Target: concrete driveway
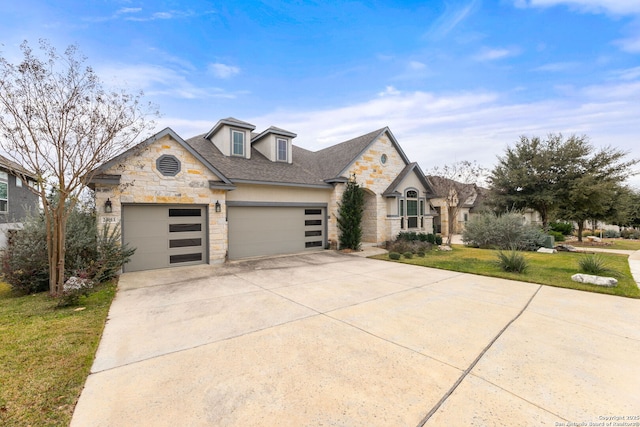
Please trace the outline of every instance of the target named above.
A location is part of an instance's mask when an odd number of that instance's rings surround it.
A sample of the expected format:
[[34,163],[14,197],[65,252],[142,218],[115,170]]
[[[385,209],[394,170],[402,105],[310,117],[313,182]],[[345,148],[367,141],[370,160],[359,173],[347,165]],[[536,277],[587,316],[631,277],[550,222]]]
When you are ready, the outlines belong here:
[[123,274],[92,370],[75,411],[71,426],[337,426],[550,425],[604,425],[616,421],[640,424],[640,301],[615,297],[386,262],[328,251],[319,253],[236,263],[218,267],[205,266]]

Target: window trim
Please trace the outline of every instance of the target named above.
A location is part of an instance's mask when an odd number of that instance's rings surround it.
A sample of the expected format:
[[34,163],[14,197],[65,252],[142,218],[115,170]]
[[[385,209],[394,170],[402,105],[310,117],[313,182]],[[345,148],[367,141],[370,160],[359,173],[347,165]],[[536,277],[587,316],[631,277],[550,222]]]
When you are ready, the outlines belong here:
[[[231,145],[230,150],[230,154],[233,156],[241,157],[245,157],[246,145],[246,135],[244,131],[236,129],[231,129],[230,131],[231,139],[230,143]],[[234,138],[235,133],[236,134],[242,135],[242,152],[240,153],[235,152],[235,148],[236,146]]]
[[1,197],[0,202],[5,202],[4,205],[4,209],[2,209],[2,203],[0,203],[0,213],[8,213],[9,209],[8,200],[9,202],[9,175],[8,173],[4,171],[0,171],[0,185],[2,185],[6,186],[6,198],[2,198]]
[[[404,196],[402,200],[404,203],[404,212],[399,213],[403,220],[401,223],[401,229],[412,229],[421,228],[422,224],[421,218],[424,216],[421,213],[421,208],[424,209],[423,198],[420,198],[420,194],[418,190],[414,188],[407,188],[404,192]],[[409,215],[409,203],[411,202],[413,211],[413,203],[415,203],[415,214]],[[408,226],[413,222],[415,222],[415,227]],[[414,217],[416,221],[413,221]]]
[[[279,162],[288,162],[288,155],[289,147],[288,140],[284,138],[276,138],[276,160]],[[281,150],[280,149],[280,144],[284,142],[284,158],[280,157]]]

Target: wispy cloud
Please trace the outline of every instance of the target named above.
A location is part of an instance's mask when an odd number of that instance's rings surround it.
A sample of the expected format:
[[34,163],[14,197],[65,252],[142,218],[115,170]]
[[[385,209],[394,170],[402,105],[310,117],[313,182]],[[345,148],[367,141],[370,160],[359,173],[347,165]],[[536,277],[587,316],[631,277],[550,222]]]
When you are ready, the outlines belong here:
[[431,26],[425,36],[425,37],[439,39],[445,37],[469,16],[477,7],[480,4],[480,0],[472,0],[461,6],[452,6],[448,3],[446,3],[446,8],[443,14],[439,16],[437,20]]
[[226,79],[234,76],[240,73],[240,68],[234,66],[221,63],[215,63],[209,64],[208,68],[211,73],[215,76],[222,79]]
[[[400,91],[391,85],[367,101],[331,109],[303,111],[280,110],[261,116],[245,119],[262,129],[274,124],[294,131],[299,135],[295,143],[310,150],[317,150],[388,125],[412,161],[417,161],[424,170],[458,160],[475,160],[488,167],[494,166],[497,156],[502,155],[506,147],[515,143],[520,135],[543,136],[551,132],[566,134],[588,135],[596,146],[612,145],[626,151],[637,151],[637,136],[640,132],[640,104],[636,101],[640,95],[640,80],[623,82],[619,80],[581,88],[574,88],[571,96],[526,103],[510,103],[508,93],[478,91],[441,94],[418,91]],[[640,180],[632,184],[640,185]]]
[[174,69],[152,64],[129,65],[121,64],[111,64],[97,69],[98,73],[106,84],[115,87],[126,87],[132,90],[143,90],[147,96],[166,96],[183,99],[218,98],[232,99],[237,97],[241,92],[229,92],[222,88],[214,87],[200,87],[189,81],[188,70]]
[[640,35],[630,38],[621,39],[614,42],[614,44],[620,47],[624,51],[631,53],[640,53]]
[[480,52],[476,54],[473,58],[478,61],[490,61],[502,59],[508,57],[514,56],[520,53],[518,49],[512,48],[483,48]]
[[577,11],[591,13],[609,13],[619,15],[640,14],[640,2],[633,0],[514,0],[514,5],[518,7],[538,7],[567,6]]
[[181,19],[207,15],[215,13],[213,10],[208,10],[196,12],[192,10],[171,10],[150,12],[146,12],[143,8],[137,7],[124,7],[119,9],[111,15],[87,17],[81,18],[85,21],[92,22],[104,22],[114,20],[120,20],[136,22],[143,22],[159,20]]
[[534,71],[545,72],[561,72],[569,70],[574,69],[580,65],[576,62],[558,62],[554,63],[545,64],[541,66],[534,68]]

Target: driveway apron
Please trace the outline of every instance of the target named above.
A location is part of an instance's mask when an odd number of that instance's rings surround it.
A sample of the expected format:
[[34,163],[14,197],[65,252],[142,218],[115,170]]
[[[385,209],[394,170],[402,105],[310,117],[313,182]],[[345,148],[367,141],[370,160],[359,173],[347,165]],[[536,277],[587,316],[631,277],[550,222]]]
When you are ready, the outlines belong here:
[[563,425],[619,421],[638,422],[639,411],[640,301],[636,300],[407,265],[325,251],[317,253],[231,263],[221,266],[200,266],[123,274],[92,369],[75,411],[71,426],[320,426]]

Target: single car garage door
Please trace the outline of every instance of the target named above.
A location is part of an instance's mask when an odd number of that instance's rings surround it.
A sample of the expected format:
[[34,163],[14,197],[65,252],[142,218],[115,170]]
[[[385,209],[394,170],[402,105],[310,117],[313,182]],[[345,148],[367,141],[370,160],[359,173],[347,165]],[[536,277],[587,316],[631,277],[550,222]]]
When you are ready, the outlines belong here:
[[323,249],[325,245],[325,208],[320,207],[250,206],[235,207],[228,206],[229,254],[229,259],[236,259],[259,256],[293,253],[309,250]]
[[207,259],[207,212],[206,207],[185,205],[124,205],[122,215],[123,227],[122,225],[123,240],[136,249],[131,261],[123,267],[126,272],[199,264],[205,263]]

